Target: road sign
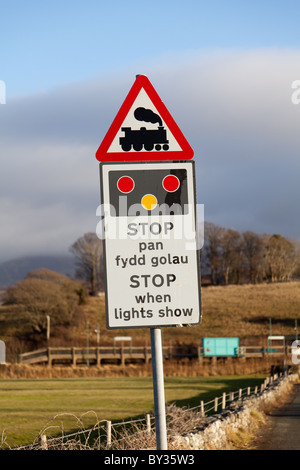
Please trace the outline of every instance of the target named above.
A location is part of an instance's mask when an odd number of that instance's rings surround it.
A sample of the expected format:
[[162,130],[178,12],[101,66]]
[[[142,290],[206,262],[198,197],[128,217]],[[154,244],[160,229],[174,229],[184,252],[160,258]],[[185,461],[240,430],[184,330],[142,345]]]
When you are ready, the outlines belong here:
[[104,163],[100,165],[103,217],[102,224],[105,236],[104,245],[106,272],[106,306],[107,328],[158,327],[201,323],[200,278],[199,253],[197,242],[196,202],[194,180],[194,161],[171,162],[148,162]]
[[194,153],[192,149],[147,77],[143,75],[138,75],[130,91],[96,153],[96,158],[100,161],[104,162],[123,161],[176,160],[188,160],[192,158]]

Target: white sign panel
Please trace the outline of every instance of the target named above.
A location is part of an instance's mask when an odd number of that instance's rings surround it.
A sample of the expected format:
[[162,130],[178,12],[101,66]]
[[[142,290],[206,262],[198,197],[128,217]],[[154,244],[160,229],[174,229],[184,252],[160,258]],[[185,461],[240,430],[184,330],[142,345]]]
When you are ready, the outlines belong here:
[[197,241],[196,202],[194,180],[194,161],[179,162],[169,161],[168,162],[122,163],[100,163],[102,202],[102,225],[105,236],[104,247],[106,270],[106,311],[108,328],[136,328],[199,324],[201,320],[200,275],[199,252]]

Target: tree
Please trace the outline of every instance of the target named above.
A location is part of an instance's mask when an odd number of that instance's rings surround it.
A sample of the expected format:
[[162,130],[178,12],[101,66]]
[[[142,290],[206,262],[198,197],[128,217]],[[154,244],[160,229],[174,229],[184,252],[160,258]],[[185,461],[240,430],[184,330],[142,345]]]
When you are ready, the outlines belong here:
[[266,244],[264,252],[267,266],[266,273],[268,278],[271,282],[276,281],[283,281],[290,280],[292,274],[296,267],[297,262],[296,253],[293,245],[290,241],[278,234],[273,234],[269,239]]
[[249,281],[254,284],[257,282],[262,280],[264,271],[263,266],[263,240],[260,236],[255,233],[250,231],[247,231],[242,234],[243,240],[242,247],[242,251],[246,259],[247,264],[247,268],[249,275]]
[[241,236],[239,232],[233,229],[223,230],[220,241],[220,245],[222,249],[222,258],[224,281],[225,285],[229,284],[230,279],[236,283],[240,283],[240,274],[242,261],[241,248]]
[[295,269],[293,272],[293,276],[298,279],[300,278],[300,242],[297,240],[292,240],[292,242],[295,252]]
[[224,229],[212,223],[207,222],[205,225],[205,239],[204,246],[206,251],[206,255],[209,262],[211,281],[212,285],[221,283],[222,267],[222,260],[221,237]]
[[202,279],[210,277],[211,284],[225,284],[245,282],[258,283],[264,280],[277,281],[290,280],[293,278],[300,278],[300,242],[297,240],[289,240],[277,234],[271,236],[267,234],[261,235],[255,233],[251,231],[246,231],[242,233],[232,229],[226,229],[209,222],[205,222],[205,240],[203,248],[201,250],[201,267]]
[[37,333],[42,333],[46,327],[46,315],[51,316],[51,325],[70,325],[75,309],[82,299],[82,288],[75,282],[65,276],[46,269],[40,269],[29,273],[23,281],[18,282],[13,286],[7,289],[5,299],[5,304],[14,304],[19,306],[33,331]]
[[94,294],[100,290],[101,282],[101,274],[100,270],[101,266],[101,260],[103,252],[103,247],[102,242],[95,233],[89,232],[80,237],[70,248],[71,253],[75,255],[76,263],[77,266],[76,275],[80,278],[85,280],[89,283],[91,294]]

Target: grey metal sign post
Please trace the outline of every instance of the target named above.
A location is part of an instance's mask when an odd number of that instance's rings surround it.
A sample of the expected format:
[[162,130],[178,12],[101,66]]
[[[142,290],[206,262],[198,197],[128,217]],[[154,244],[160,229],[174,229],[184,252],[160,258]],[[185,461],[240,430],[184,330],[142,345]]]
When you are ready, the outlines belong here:
[[151,328],[151,340],[152,362],[153,384],[155,416],[156,432],[156,441],[158,450],[167,450],[167,432],[166,425],[165,402],[164,384],[163,365],[162,343],[161,334],[161,330],[158,328]]

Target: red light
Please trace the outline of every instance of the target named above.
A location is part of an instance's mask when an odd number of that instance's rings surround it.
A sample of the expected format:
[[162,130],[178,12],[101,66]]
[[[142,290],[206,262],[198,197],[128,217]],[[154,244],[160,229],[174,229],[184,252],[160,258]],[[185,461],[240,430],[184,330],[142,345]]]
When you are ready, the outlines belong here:
[[174,192],[179,188],[180,184],[180,182],[177,176],[173,175],[167,175],[163,180],[162,184],[164,189],[169,192]]
[[117,186],[120,192],[125,193],[129,193],[133,190],[135,185],[134,181],[131,177],[127,176],[123,176],[119,178],[117,182]]

